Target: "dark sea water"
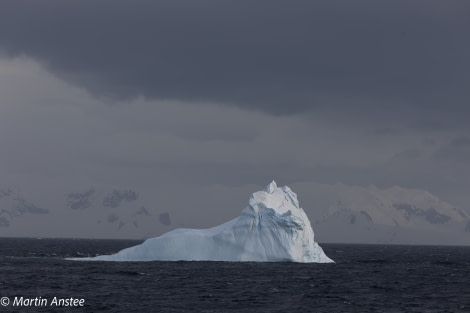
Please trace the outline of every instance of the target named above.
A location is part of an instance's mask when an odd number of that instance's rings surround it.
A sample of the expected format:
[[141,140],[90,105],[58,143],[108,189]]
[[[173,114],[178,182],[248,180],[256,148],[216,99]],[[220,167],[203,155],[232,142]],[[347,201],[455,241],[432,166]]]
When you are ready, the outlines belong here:
[[[335,260],[336,264],[196,262],[134,262],[120,263],[114,262],[70,261],[63,258],[111,253],[141,242],[135,241],[111,240],[31,239],[0,238],[0,297],[3,304],[10,304],[0,307],[0,312],[470,312],[470,247],[458,247],[321,244],[327,255]],[[50,306],[55,296],[57,300],[83,299],[83,306]],[[19,300],[23,297],[22,305],[14,305],[15,297]]]

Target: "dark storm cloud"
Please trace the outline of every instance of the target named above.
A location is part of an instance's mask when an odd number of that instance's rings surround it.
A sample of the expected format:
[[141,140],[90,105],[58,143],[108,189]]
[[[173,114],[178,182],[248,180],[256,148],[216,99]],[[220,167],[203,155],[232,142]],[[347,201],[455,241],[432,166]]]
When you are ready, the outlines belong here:
[[[470,20],[470,2],[466,1],[323,1],[46,1],[37,2],[14,0],[0,2],[0,49],[10,56],[24,54],[37,59],[58,76],[81,86],[98,95],[121,99],[143,96],[149,98],[217,102],[261,110],[274,114],[302,113],[315,107],[342,108],[353,105],[353,116],[367,115],[370,108],[392,106],[392,112],[398,105],[416,127],[439,127],[441,107],[451,111],[460,110],[451,117],[467,113],[466,107],[469,102],[470,44],[469,38]],[[416,108],[437,108],[430,119],[420,126]],[[373,118],[384,119],[393,118],[376,108]],[[446,128],[452,122],[445,120]]]

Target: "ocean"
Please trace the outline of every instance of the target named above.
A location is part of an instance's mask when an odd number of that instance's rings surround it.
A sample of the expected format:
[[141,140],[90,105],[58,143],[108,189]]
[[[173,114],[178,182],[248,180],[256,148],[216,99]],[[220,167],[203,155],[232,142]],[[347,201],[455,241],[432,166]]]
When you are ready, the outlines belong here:
[[64,258],[108,254],[140,243],[140,241],[122,240],[45,239],[0,238],[0,312],[350,312],[470,312],[470,247],[325,244],[321,244],[326,254],[337,263],[330,264],[207,262],[122,262],[71,261]]

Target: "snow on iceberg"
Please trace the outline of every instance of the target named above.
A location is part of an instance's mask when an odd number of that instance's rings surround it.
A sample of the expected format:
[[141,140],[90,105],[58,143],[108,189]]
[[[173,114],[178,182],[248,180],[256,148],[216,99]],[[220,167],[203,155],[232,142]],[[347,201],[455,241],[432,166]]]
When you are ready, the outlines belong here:
[[179,260],[198,261],[217,261],[298,262],[310,262],[327,263],[333,261],[325,255],[322,249],[314,240],[314,233],[308,218],[303,210],[299,205],[296,194],[287,186],[279,188],[273,180],[263,191],[255,192],[250,198],[248,206],[244,209],[239,217],[218,226],[208,229],[177,229],[164,234],[162,236],[149,239],[137,246],[131,247],[112,255],[104,255],[85,259],[90,260],[115,261],[143,261],[162,260],[175,261]]

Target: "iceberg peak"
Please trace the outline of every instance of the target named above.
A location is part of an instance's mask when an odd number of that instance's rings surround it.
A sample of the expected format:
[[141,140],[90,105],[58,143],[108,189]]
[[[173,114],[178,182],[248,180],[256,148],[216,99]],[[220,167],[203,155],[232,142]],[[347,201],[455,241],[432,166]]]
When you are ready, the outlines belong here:
[[304,262],[329,263],[334,261],[327,257],[320,246],[314,240],[314,233],[307,215],[299,205],[296,194],[288,187],[278,188],[274,180],[264,190],[253,193],[249,200],[249,204],[241,213],[239,217],[218,226],[208,229],[177,229],[164,234],[159,237],[152,238],[137,246],[131,247],[112,255],[104,255],[85,259],[109,261],[150,261],[157,260],[176,261],[180,260],[195,261],[243,261],[266,262]]
[[274,180],[264,188],[264,191],[271,194],[277,189],[277,185],[275,181]]

